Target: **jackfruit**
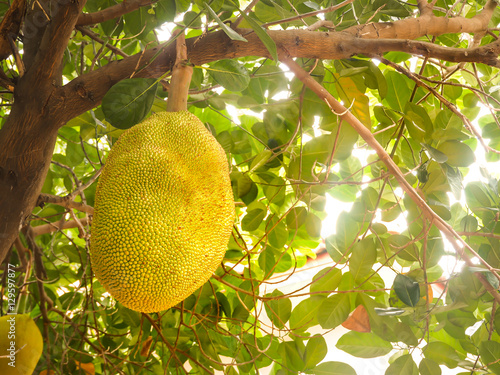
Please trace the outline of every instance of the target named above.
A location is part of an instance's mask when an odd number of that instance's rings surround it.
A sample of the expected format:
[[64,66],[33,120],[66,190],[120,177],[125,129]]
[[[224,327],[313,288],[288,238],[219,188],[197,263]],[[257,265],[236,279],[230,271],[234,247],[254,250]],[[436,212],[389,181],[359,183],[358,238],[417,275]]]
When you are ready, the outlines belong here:
[[234,204],[227,159],[223,149],[198,118],[186,111],[156,113],[141,123],[124,132],[111,150],[96,189],[90,248],[91,264],[98,280],[113,297],[128,308],[141,312],[156,312],[170,308],[185,299],[209,279],[224,257],[234,221]]
[[18,314],[14,315],[7,315],[0,317],[0,374],[5,375],[31,375],[34,371],[43,351],[43,338],[36,324],[30,316],[26,314]]

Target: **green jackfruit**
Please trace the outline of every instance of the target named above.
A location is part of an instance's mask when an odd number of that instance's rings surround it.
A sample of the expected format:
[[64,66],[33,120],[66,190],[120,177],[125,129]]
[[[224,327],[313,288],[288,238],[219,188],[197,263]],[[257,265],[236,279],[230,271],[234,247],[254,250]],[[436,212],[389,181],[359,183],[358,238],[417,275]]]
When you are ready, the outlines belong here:
[[93,269],[99,281],[114,298],[130,309],[142,312],[154,312],[167,309],[182,301],[207,281],[220,264],[226,251],[234,219],[234,204],[226,155],[221,147],[197,117],[186,111],[157,113],[123,133],[111,150],[96,189],[95,208],[92,225],[90,253]]

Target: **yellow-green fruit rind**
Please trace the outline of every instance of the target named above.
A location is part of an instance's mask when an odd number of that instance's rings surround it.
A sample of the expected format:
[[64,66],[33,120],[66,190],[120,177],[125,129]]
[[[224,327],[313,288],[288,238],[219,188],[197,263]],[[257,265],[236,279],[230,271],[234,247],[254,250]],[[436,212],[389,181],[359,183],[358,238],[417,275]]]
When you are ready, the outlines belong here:
[[4,357],[0,359],[0,375],[31,375],[34,371],[43,351],[43,339],[39,329],[33,319],[28,314],[18,314],[16,315],[7,315],[0,317],[0,356]]
[[167,309],[182,301],[208,280],[219,265],[225,253],[234,220],[234,204],[226,155],[216,140],[206,129],[199,119],[187,111],[158,113],[123,133],[110,152],[96,189],[90,252],[93,269],[99,281],[114,298],[130,309],[142,312],[154,312]]

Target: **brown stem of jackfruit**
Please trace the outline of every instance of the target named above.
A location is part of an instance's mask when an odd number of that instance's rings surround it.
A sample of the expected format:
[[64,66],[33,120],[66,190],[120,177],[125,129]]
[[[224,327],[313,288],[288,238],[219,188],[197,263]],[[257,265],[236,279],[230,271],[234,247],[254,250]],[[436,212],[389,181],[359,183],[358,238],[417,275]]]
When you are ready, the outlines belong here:
[[176,40],[176,58],[172,73],[169,89],[169,95],[167,101],[167,112],[187,111],[187,104],[188,92],[193,71],[193,67],[189,63],[187,59],[187,50],[183,31],[182,30]]

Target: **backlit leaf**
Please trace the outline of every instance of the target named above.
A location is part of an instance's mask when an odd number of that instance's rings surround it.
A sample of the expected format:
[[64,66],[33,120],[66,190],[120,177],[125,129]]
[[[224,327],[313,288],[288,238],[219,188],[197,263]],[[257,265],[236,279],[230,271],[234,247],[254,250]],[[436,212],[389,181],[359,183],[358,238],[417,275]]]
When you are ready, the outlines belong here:
[[372,358],[382,356],[388,354],[393,348],[389,342],[372,333],[362,333],[354,331],[351,331],[341,336],[336,345],[337,348],[346,352],[356,357],[365,358]]

